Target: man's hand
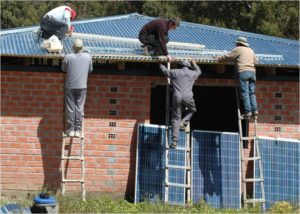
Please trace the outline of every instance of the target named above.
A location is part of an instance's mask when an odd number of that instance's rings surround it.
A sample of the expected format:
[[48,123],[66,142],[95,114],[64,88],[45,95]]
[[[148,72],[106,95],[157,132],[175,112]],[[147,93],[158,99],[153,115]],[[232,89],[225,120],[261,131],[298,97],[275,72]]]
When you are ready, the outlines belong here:
[[173,58],[169,55],[165,56],[167,57],[167,61],[169,62],[173,61]]

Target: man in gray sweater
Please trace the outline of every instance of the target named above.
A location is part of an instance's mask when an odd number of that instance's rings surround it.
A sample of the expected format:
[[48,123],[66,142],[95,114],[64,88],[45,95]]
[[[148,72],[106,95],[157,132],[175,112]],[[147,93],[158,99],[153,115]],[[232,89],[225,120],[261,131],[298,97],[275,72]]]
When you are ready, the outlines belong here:
[[[194,103],[193,93],[192,89],[195,82],[201,74],[201,70],[194,60],[191,63],[187,61],[182,61],[178,63],[180,69],[174,69],[168,70],[165,66],[161,64],[160,67],[161,70],[164,75],[170,78],[173,87],[172,106],[172,115],[171,119],[172,131],[172,143],[169,145],[174,148],[176,147],[179,139],[179,129],[185,129],[196,110],[195,101]],[[182,113],[182,106],[184,110]],[[185,116],[182,118],[180,117]]]
[[66,73],[65,90],[65,132],[68,136],[73,137],[82,137],[82,115],[86,97],[88,73],[89,73],[93,70],[92,61],[90,55],[86,53],[82,53],[83,47],[83,43],[81,39],[76,39],[73,44],[74,53],[65,55],[61,68]]
[[239,37],[236,42],[236,47],[230,52],[224,55],[225,56],[215,57],[219,62],[230,61],[236,60],[239,77],[239,81],[244,108],[244,116],[248,117],[253,116],[257,116],[258,114],[257,103],[255,94],[256,78],[256,72],[255,65],[257,61],[254,51],[250,48],[245,37]]

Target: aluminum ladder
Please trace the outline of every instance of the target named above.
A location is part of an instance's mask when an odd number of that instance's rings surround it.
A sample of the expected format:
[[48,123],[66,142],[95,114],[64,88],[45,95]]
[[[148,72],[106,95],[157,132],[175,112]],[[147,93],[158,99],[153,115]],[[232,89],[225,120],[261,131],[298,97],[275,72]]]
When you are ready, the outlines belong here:
[[[246,207],[250,204],[254,206],[258,203],[260,203],[262,211],[265,212],[265,206],[266,198],[265,200],[264,181],[262,165],[261,157],[258,144],[257,127],[257,116],[246,117],[245,115],[241,114],[240,105],[241,100],[242,102],[238,76],[237,69],[236,71],[236,99],[237,105],[238,121],[240,145],[241,172],[242,176],[242,184],[243,202]],[[247,160],[248,162],[253,161],[253,176],[248,178],[246,175],[245,164]],[[253,157],[250,151],[249,157],[245,157],[243,147],[244,149],[244,143],[246,144],[250,141],[253,148]],[[253,183],[253,194],[251,199],[249,196],[247,193],[247,183]],[[253,136],[248,136],[249,121],[252,121],[254,125],[254,131]],[[260,193],[261,197],[256,198],[256,183],[259,183],[260,189]],[[244,134],[243,130],[242,121],[245,121],[246,125],[246,130]],[[256,173],[256,162],[258,162],[259,174],[257,177]]]
[[[62,191],[62,195],[66,194],[65,193],[66,187],[65,189],[66,183],[80,183],[81,187],[81,196],[83,201],[87,200],[86,199],[85,180],[85,169],[84,148],[84,120],[82,120],[82,135],[79,137],[70,137],[63,132],[63,141],[62,146],[61,161]],[[68,170],[68,165],[70,160],[75,161],[80,161],[81,163],[81,178],[79,179],[66,179],[66,175]],[[71,155],[71,152],[73,141],[77,141],[76,143],[80,142],[80,154],[75,156],[76,155]],[[66,155],[66,149],[65,149],[68,144],[69,146],[69,153],[68,151]],[[69,140],[69,143],[65,142]]]
[[[186,190],[184,192],[185,204],[190,204],[191,202],[191,164],[190,133],[190,125],[189,123],[185,131],[185,147],[180,147],[178,146],[174,149],[178,150],[182,150],[184,151],[185,161],[185,166],[183,166],[173,165],[169,164],[169,153],[171,148],[169,146],[170,140],[169,142],[170,126],[170,114],[171,110],[170,105],[170,80],[171,79],[167,78],[166,95],[166,110],[165,121],[166,127],[165,132],[166,130],[165,136],[166,140],[165,149],[165,193],[164,202],[166,203],[170,203],[169,200],[169,188],[170,186],[177,187],[182,187]],[[185,170],[184,177],[185,183],[183,184],[169,182],[169,169],[183,169]],[[170,62],[168,62],[168,67],[166,68],[170,69]]]

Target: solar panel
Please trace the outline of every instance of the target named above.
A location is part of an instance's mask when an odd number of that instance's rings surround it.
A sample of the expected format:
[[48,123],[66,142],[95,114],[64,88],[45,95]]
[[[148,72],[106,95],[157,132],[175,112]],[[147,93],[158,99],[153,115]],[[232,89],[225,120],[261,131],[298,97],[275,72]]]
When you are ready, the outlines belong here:
[[137,153],[136,170],[135,203],[145,201],[155,201],[164,200],[164,194],[165,172],[165,129],[161,127],[148,125],[139,124],[138,128],[138,132]]
[[241,208],[240,169],[240,152],[239,135],[235,133],[216,132],[198,131],[193,131],[192,134],[192,202],[197,203],[203,198],[208,204],[218,208]]
[[[264,183],[266,202],[266,208],[268,208],[274,203],[278,201],[287,201],[292,203],[296,203],[299,207],[300,195],[300,141],[294,140],[285,139],[265,138],[260,138],[258,143],[263,167]],[[261,191],[258,183],[256,183],[256,197],[260,197]],[[258,170],[258,166],[256,163],[256,173]]]
[[[146,124],[139,124],[138,129],[138,133],[136,170],[135,203],[145,201],[164,201],[165,187],[165,169],[166,165],[165,158],[165,126],[152,125]],[[185,204],[185,187],[181,187],[169,185],[168,203],[183,205]],[[186,162],[186,155],[184,151],[175,149],[169,149],[169,165],[178,166],[185,166]],[[186,173],[184,169],[173,168],[169,168],[169,177],[168,179],[170,183],[181,184],[186,184]],[[185,143],[185,133],[181,131],[179,138],[178,147],[184,147]]]

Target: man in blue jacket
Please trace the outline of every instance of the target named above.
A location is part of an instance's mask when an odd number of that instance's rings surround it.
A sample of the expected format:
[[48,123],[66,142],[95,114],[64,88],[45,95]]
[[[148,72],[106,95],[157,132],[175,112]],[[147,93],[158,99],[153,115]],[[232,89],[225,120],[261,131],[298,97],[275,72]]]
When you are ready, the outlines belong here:
[[[182,61],[178,63],[180,69],[167,69],[164,65],[160,64],[160,69],[165,76],[169,77],[173,86],[172,109],[171,126],[172,124],[172,142],[170,145],[171,147],[176,148],[179,138],[179,129],[185,129],[196,110],[195,102],[193,97],[193,93],[192,89],[195,82],[201,74],[201,70],[194,60],[191,63],[187,61]],[[182,106],[185,109],[182,113]],[[185,117],[181,118],[183,114]]]

